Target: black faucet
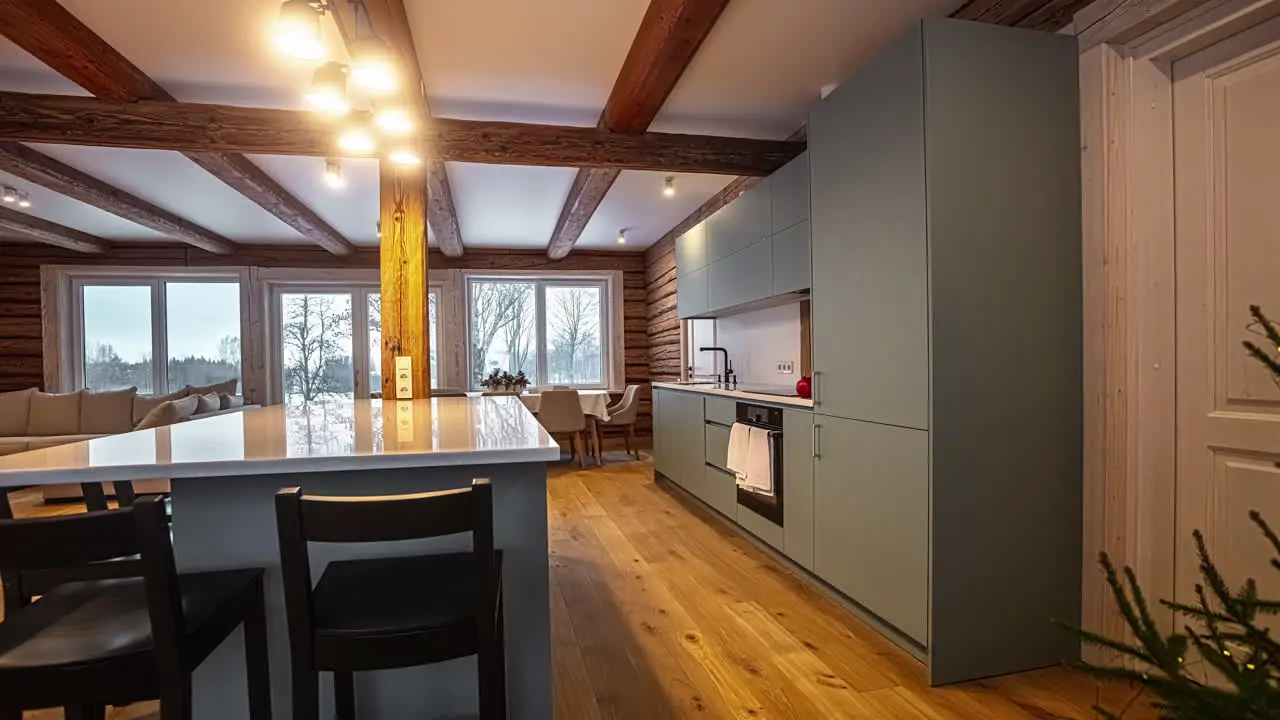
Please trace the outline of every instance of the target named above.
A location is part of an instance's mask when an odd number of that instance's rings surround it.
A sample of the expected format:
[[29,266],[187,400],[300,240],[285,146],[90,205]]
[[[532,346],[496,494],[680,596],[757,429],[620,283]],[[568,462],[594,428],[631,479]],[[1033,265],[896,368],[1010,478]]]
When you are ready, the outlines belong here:
[[[700,347],[699,352],[720,352],[724,354],[724,364],[725,370],[722,382],[727,385],[731,384],[736,386],[736,376],[732,368],[728,352],[725,348],[719,347]],[[718,378],[722,377],[717,375]]]

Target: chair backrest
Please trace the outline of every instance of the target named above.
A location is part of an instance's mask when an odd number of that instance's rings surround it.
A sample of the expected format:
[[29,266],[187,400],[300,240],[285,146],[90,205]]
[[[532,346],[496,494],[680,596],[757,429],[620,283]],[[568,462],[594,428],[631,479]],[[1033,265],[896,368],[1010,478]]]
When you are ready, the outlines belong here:
[[552,385],[550,389],[554,391],[568,390],[572,388],[567,385]]
[[621,401],[609,410],[611,423],[618,424],[628,424],[634,422],[637,416],[639,407],[638,397],[639,385],[630,385],[625,389]]
[[470,488],[406,495],[354,497],[307,496],[297,487],[282,489],[275,495],[277,523],[286,609],[291,637],[296,627],[299,633],[310,635],[310,595],[312,588],[308,542],[359,543],[419,539],[471,532],[476,565],[490,577],[495,570],[492,489],[489,479],[474,479]]
[[463,390],[457,389],[435,389],[430,392],[433,397],[467,397],[467,393]]
[[586,427],[586,418],[581,406],[579,394],[576,390],[552,390],[541,394],[538,409],[538,419],[546,430],[553,433],[583,431]]

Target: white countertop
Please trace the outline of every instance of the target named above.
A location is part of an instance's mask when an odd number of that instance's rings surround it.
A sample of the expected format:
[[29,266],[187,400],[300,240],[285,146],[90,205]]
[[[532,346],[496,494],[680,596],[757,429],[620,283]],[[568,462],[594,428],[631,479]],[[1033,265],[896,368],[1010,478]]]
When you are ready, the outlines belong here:
[[300,406],[270,406],[35,451],[0,457],[0,487],[61,483],[392,468],[557,461],[560,448],[517,396],[491,396],[407,401],[339,400]]
[[774,404],[807,408],[813,408],[815,403],[810,399],[806,399],[795,396],[785,396],[726,389],[716,385],[691,385],[669,382],[653,382],[652,387],[702,394],[722,396],[733,398]]

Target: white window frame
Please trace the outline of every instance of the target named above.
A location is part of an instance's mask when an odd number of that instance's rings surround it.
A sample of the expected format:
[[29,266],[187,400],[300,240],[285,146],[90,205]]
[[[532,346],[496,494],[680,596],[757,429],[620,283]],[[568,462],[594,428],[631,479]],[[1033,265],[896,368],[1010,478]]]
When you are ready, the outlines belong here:
[[150,288],[152,356],[152,392],[159,395],[168,393],[167,301],[166,286],[170,282],[193,283],[238,283],[240,290],[241,385],[245,385],[244,375],[249,364],[245,355],[249,332],[246,316],[249,286],[247,269],[238,267],[216,268],[178,268],[51,266],[42,269],[42,300],[47,321],[45,336],[45,387],[57,392],[70,392],[84,387],[84,324],[83,289],[87,286],[123,286]]
[[601,288],[600,325],[602,365],[601,382],[572,384],[575,389],[619,389],[624,385],[625,357],[622,340],[623,316],[622,273],[618,271],[559,273],[543,271],[505,271],[501,272],[463,271],[459,308],[463,316],[463,354],[465,365],[461,374],[467,388],[471,390],[480,390],[471,373],[472,362],[470,341],[472,329],[471,284],[477,281],[498,281],[534,283],[535,287],[535,320],[537,331],[535,358],[539,385],[550,384],[548,379],[545,328],[546,313],[545,300],[547,287],[597,287]]

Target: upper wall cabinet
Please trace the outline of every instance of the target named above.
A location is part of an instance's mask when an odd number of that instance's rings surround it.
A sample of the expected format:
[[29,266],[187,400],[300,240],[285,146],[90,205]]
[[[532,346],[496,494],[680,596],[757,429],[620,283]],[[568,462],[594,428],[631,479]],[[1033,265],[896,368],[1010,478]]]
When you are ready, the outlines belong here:
[[798,156],[770,177],[772,218],[771,232],[776,234],[810,218],[810,176],[809,153],[805,152]]
[[707,222],[707,263],[714,263],[744,249],[771,235],[771,213],[770,178],[764,180],[718,211]]
[[681,277],[705,266],[707,262],[706,249],[706,233],[707,221],[702,221],[676,240],[677,275]]

